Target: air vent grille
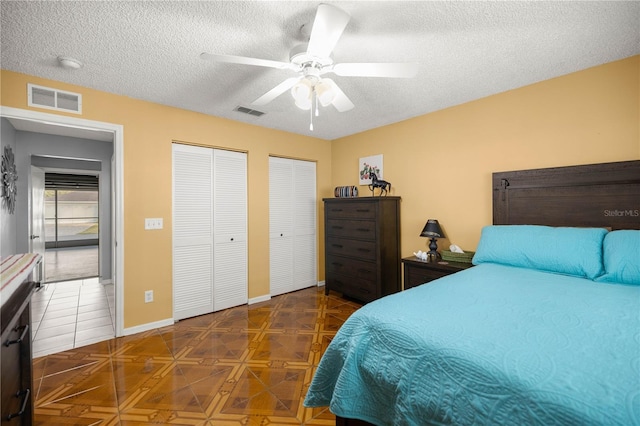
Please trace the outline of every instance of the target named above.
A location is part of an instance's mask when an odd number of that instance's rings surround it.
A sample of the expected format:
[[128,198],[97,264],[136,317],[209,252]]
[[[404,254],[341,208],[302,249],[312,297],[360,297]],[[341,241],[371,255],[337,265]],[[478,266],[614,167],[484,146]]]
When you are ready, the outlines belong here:
[[260,111],[248,108],[241,106],[239,106],[235,108],[235,112],[236,111],[240,112],[258,117],[259,117],[265,114],[265,112]]
[[28,105],[32,107],[36,107],[80,114],[82,110],[82,95],[76,93],[68,92],[36,85],[28,84]]

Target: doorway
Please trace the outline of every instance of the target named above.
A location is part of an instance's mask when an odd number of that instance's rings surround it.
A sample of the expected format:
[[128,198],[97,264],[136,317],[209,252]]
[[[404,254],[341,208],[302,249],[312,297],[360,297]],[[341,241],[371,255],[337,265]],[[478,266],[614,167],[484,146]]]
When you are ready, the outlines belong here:
[[[124,320],[123,315],[124,255],[123,162],[123,126],[111,123],[100,122],[78,118],[7,107],[0,107],[0,117],[10,120],[12,124],[17,123],[28,126],[35,132],[54,135],[62,135],[79,138],[108,137],[113,146],[111,185],[111,190],[107,192],[112,199],[111,208],[112,212],[111,241],[110,247],[103,248],[113,253],[110,267],[115,296],[115,312],[114,319],[116,336],[122,336]],[[30,221],[26,219],[24,224],[18,223],[17,248],[19,252],[28,251],[28,239],[31,234],[32,228]],[[26,185],[22,193],[29,193],[27,189],[31,183],[27,175],[22,184]],[[30,209],[28,200],[22,207],[25,212]]]
[[100,222],[99,199],[99,175],[92,175],[72,173],[70,169],[64,173],[45,172],[44,211],[44,222],[45,254],[44,258],[45,282],[49,283],[99,277],[99,236]]

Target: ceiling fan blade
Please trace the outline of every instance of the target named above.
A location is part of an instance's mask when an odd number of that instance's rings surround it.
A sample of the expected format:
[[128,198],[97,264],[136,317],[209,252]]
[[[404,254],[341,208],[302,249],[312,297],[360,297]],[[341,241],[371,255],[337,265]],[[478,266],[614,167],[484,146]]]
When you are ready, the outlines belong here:
[[287,62],[284,62],[269,60],[229,55],[210,54],[205,52],[200,55],[201,59],[209,60],[214,62],[229,63],[258,66],[280,69],[284,69],[291,68],[291,64]]
[[322,58],[329,57],[350,19],[350,15],[346,12],[334,6],[327,4],[320,4],[317,9],[316,15],[313,24],[307,49],[307,53],[314,56]]
[[418,71],[418,65],[415,63],[342,63],[340,64],[335,64],[332,69],[335,74],[341,76],[379,77],[404,78],[414,77]]
[[256,100],[251,103],[254,105],[265,105],[273,100],[291,88],[299,81],[304,77],[292,77],[287,79],[267,92]]
[[324,78],[323,80],[332,86],[332,89],[335,93],[334,100],[330,103],[340,112],[344,112],[350,110],[354,108],[354,104],[350,100],[333,80],[329,78]]

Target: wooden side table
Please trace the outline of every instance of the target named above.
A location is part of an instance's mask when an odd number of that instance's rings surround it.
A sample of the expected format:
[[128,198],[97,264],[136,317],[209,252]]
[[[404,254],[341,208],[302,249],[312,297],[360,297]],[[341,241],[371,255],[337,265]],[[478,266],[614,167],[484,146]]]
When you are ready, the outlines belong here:
[[404,266],[404,290],[421,285],[428,282],[463,270],[474,266],[469,263],[451,262],[447,261],[429,262],[420,260],[413,256],[411,257],[403,258],[402,262]]

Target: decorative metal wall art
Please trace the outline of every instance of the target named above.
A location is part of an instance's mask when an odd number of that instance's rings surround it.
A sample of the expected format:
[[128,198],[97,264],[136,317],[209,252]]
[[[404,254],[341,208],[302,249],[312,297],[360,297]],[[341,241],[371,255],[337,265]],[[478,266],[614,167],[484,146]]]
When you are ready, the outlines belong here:
[[1,164],[2,186],[2,202],[10,214],[15,213],[15,206],[17,190],[16,186],[16,182],[18,178],[14,155],[10,146],[5,146]]

